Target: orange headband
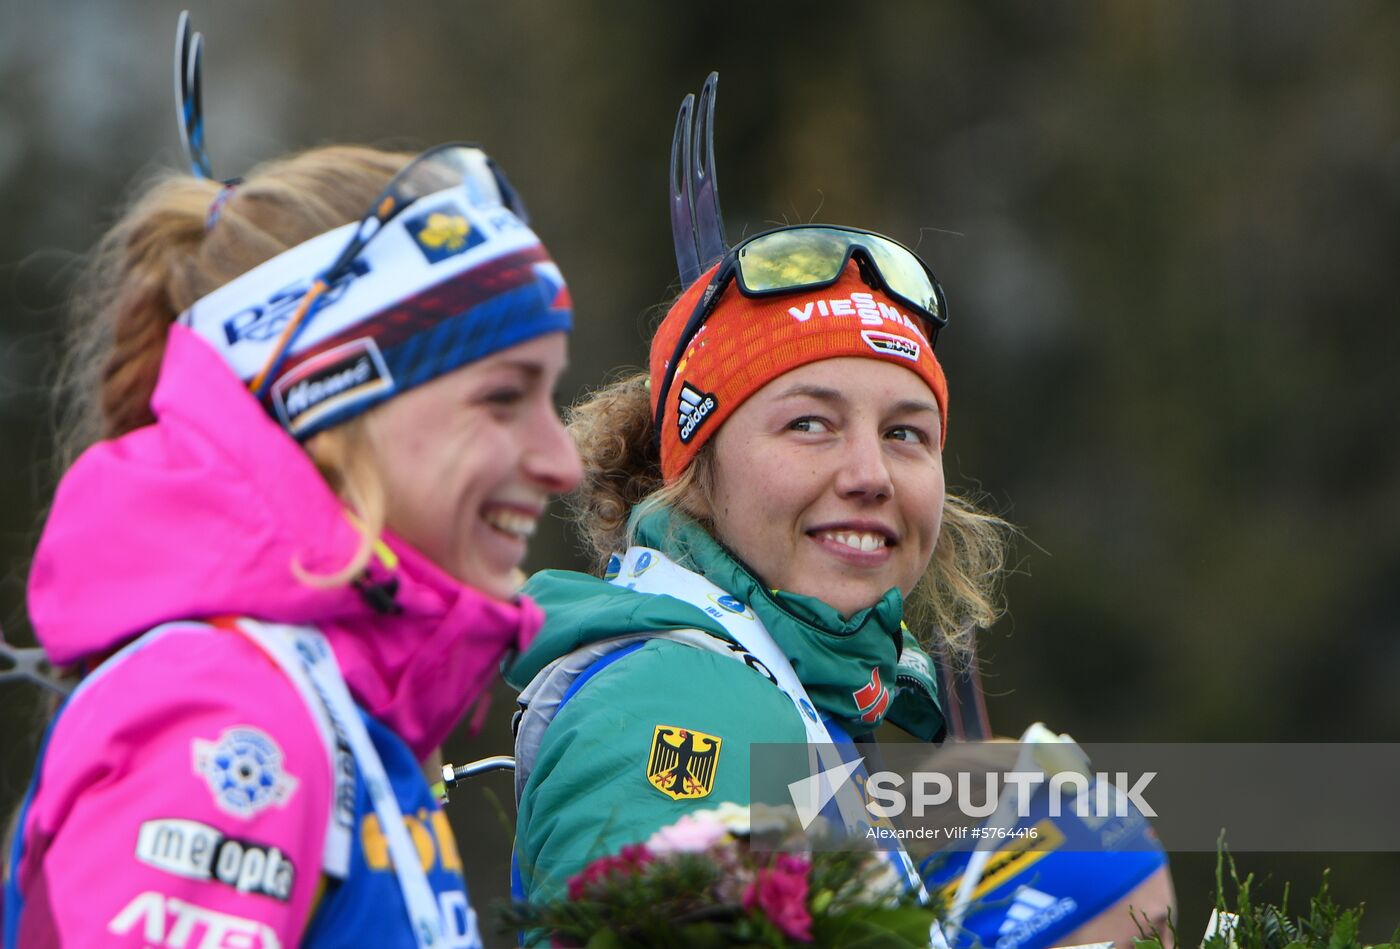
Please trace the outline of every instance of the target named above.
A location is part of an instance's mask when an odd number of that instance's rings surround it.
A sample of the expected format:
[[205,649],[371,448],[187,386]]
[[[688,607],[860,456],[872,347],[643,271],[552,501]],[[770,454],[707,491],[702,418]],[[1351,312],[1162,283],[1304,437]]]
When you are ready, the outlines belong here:
[[[811,291],[751,299],[732,284],[685,351],[674,374],[661,424],[660,454],[663,479],[669,483],[683,472],[704,444],[738,406],[772,380],[793,369],[817,361],[841,357],[875,358],[902,366],[918,374],[933,392],[942,418],[941,445],[947,434],[947,383],[916,315],[865,283],[854,260],[834,285]],[[649,353],[653,417],[670,356],[699,299],[719,265],[698,278],[672,306],[653,339]]]

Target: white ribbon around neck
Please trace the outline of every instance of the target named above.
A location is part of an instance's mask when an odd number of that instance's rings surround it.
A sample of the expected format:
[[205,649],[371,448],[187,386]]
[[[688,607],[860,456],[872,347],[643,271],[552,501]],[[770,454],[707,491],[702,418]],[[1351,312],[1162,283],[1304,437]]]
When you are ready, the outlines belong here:
[[[835,768],[845,763],[789,660],[752,608],[704,577],[676,563],[656,549],[633,546],[621,557],[619,571],[608,582],[637,592],[670,596],[696,607],[715,619],[740,646],[760,662],[771,675],[771,680],[790,700],[806,731],[813,774]],[[845,781],[835,797],[839,812],[848,829],[870,824],[862,796],[850,781]],[[883,851],[924,903],[929,899],[915,864],[901,845],[897,850]]]
[[391,784],[325,637],[314,628],[271,625],[242,619],[238,628],[261,646],[305,693],[307,685],[323,704],[332,724],[348,743],[386,841],[418,949],[431,949],[445,944],[442,919],[436,899],[409,833]]

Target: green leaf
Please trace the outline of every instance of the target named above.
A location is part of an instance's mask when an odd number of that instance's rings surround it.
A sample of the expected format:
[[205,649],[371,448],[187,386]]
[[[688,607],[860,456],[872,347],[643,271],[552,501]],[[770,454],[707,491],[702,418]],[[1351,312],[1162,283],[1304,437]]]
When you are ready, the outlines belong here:
[[928,929],[924,930],[923,936],[918,941],[912,941],[905,936],[891,931],[887,928],[866,920],[853,920],[844,930],[839,941],[832,942],[820,941],[818,945],[837,947],[844,949],[917,949],[928,945]]
[[624,944],[615,931],[610,929],[602,929],[595,932],[587,942],[586,949],[624,949]]
[[882,926],[892,934],[909,940],[911,945],[922,946],[927,945],[931,928],[935,921],[934,915],[923,907],[913,906],[896,909],[878,909],[869,913],[866,918],[870,922],[878,926]]
[[924,907],[910,907],[855,909],[814,920],[813,934],[816,945],[844,949],[923,949],[929,945],[930,928],[935,921],[935,915]]
[[713,923],[706,922],[686,925],[677,932],[673,945],[682,946],[686,949],[726,949],[735,944],[730,942],[722,927]]

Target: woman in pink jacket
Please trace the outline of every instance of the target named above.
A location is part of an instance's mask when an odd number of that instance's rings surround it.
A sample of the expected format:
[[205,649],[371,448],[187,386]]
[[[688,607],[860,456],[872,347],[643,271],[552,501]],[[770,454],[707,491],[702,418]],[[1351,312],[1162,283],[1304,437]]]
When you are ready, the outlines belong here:
[[53,662],[82,675],[49,729],[6,863],[4,946],[476,946],[480,941],[450,830],[420,768],[486,687],[506,652],[526,646],[541,622],[537,608],[514,594],[527,541],[549,497],[577,483],[580,463],[552,405],[572,315],[567,289],[499,169],[476,147],[445,146],[415,158],[351,146],[319,149],[256,169],[238,184],[173,173],[149,187],[98,248],[78,336],[91,382],[79,385],[91,413],[73,437],[92,442],[63,477],[33,565],[28,601],[36,634]]

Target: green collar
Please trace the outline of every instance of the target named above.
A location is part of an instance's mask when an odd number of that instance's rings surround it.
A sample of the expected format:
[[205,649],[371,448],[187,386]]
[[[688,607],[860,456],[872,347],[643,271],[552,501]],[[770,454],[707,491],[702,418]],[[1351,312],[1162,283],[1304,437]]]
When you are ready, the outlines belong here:
[[631,527],[638,544],[658,549],[688,569],[695,570],[751,607],[788,658],[815,705],[854,737],[871,731],[886,718],[927,741],[942,728],[935,683],[928,671],[932,665],[902,622],[903,600],[898,588],[890,588],[877,603],[845,620],[834,608],[815,598],[768,588],[694,520],[676,512],[660,509],[635,514]]

